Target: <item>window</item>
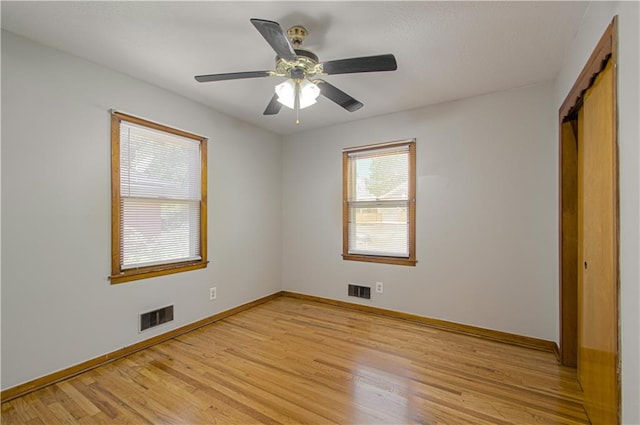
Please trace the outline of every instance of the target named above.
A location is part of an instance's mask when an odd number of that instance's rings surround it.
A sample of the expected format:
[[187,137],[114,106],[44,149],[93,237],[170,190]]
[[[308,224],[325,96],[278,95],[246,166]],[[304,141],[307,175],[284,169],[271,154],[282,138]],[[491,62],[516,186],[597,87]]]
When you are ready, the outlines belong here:
[[414,266],[416,262],[415,255],[415,140],[404,141],[346,149],[343,152],[343,259]]
[[112,273],[110,278],[113,284],[207,267],[206,222],[207,212],[207,138],[113,111],[112,116]]

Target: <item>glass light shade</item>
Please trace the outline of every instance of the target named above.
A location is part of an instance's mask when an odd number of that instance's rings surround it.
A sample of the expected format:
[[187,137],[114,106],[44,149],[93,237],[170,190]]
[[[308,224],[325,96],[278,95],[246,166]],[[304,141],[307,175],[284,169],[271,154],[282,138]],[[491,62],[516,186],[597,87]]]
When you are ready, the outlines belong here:
[[[316,103],[316,100],[320,93],[320,89],[316,85],[305,79],[300,81],[300,91],[299,93],[300,109],[303,109]],[[295,87],[296,83],[295,80],[289,79],[275,87],[275,91],[278,96],[278,102],[294,110],[295,100]]]

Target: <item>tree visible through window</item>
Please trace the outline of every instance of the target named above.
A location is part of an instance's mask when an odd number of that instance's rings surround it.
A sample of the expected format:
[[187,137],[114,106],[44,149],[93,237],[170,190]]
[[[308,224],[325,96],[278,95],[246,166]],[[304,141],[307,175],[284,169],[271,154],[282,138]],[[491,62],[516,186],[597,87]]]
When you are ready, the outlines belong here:
[[112,118],[112,283],[116,283],[206,267],[206,139],[202,137],[120,113],[114,112]]
[[343,258],[349,260],[390,263],[415,266],[415,140],[355,148],[345,149],[343,155]]

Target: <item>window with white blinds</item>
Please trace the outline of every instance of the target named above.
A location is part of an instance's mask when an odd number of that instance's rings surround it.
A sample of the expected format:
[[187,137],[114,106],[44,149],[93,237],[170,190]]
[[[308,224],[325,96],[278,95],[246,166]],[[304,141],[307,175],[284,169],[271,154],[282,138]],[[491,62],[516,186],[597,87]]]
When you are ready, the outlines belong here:
[[358,148],[346,149],[343,153],[344,192],[343,209],[343,258],[350,260],[372,261],[415,266],[415,140]]
[[206,139],[201,137],[123,114],[113,113],[112,132],[113,214],[112,282],[126,281],[199,268],[206,266],[206,220],[202,213],[206,211],[206,184],[202,184],[206,176]]

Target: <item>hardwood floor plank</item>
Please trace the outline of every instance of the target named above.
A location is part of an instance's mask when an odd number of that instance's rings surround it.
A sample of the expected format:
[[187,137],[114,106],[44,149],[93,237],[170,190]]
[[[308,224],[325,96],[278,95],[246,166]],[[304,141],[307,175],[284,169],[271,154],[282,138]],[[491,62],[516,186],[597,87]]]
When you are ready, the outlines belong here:
[[433,328],[420,323],[289,297],[281,297],[40,390],[2,404],[2,424],[68,423],[73,424],[289,424],[391,424],[408,423],[462,425],[557,424],[588,424],[574,370],[560,366],[552,353],[506,344]]
[[75,401],[85,414],[79,417],[82,417],[86,415],[91,416],[99,413],[100,409],[75,388],[74,386],[67,381],[62,381],[58,386],[69,398]]

